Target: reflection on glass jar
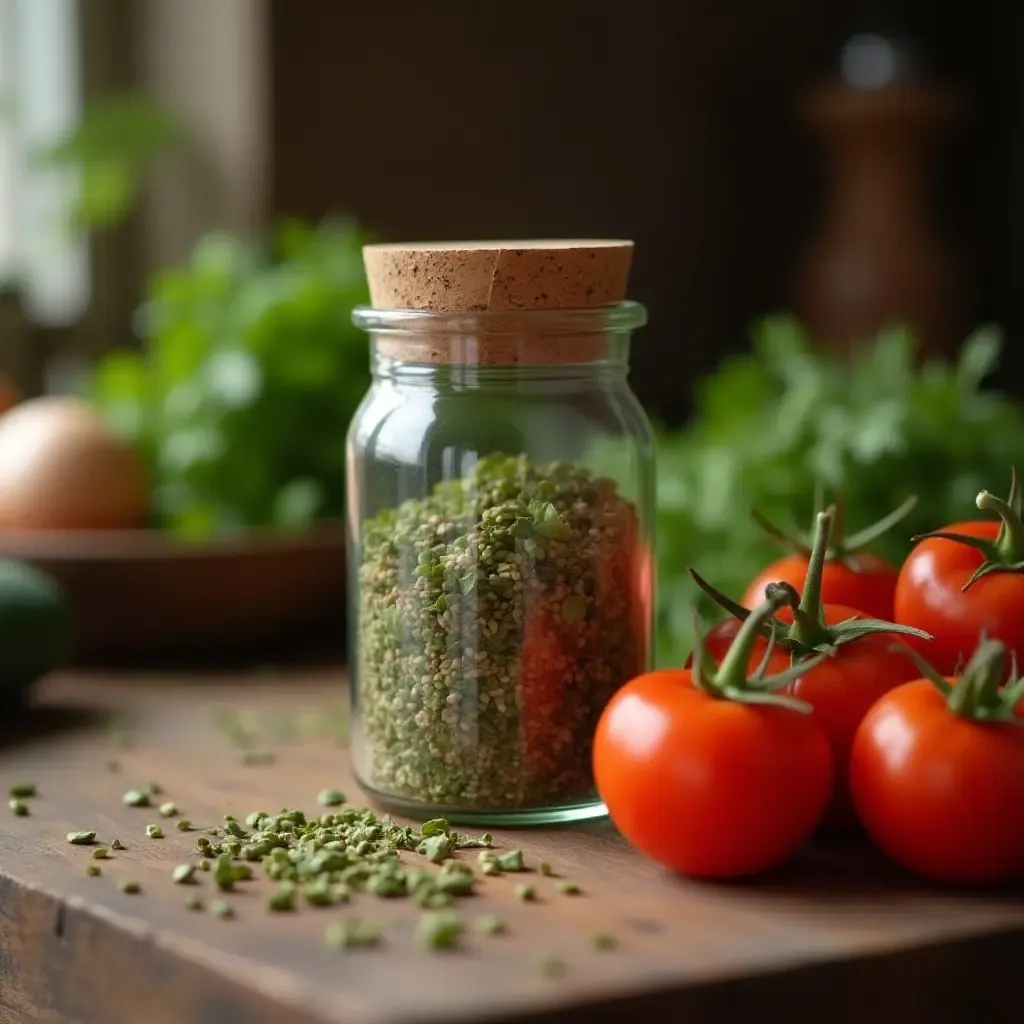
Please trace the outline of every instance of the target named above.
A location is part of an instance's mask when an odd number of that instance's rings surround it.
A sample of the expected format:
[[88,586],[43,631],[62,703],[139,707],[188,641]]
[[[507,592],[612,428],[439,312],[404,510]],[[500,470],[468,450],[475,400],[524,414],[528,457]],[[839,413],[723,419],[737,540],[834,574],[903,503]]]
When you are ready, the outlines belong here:
[[590,309],[534,309],[479,312],[359,309],[355,321],[370,332],[374,380],[348,435],[354,762],[359,780],[381,803],[408,814],[444,814],[461,821],[521,823],[584,819],[605,813],[593,787],[591,740],[603,708],[617,688],[648,666],[651,639],[653,459],[649,421],[627,385],[629,333],[645,321],[642,306],[621,302]]

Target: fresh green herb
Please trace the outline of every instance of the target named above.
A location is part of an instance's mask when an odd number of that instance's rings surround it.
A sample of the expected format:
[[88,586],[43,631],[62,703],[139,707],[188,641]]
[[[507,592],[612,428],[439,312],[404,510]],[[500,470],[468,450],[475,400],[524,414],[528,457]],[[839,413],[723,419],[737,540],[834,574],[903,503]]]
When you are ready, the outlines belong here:
[[507,927],[503,919],[495,915],[487,915],[479,917],[475,922],[474,925],[475,930],[486,935],[493,936],[505,934]]
[[120,851],[125,849],[125,848],[121,841],[116,837],[112,839],[110,846],[111,850]]
[[120,883],[120,891],[126,894],[139,894],[141,891],[141,886],[137,881],[131,880],[125,880]]
[[159,814],[163,817],[167,818],[176,816],[178,813],[178,809],[175,803],[171,802],[164,802],[159,809]]
[[202,911],[204,908],[204,903],[201,897],[197,895],[193,895],[186,900],[185,905],[185,909],[192,911]]
[[[157,524],[189,539],[204,539],[219,533],[269,526],[292,530],[345,515],[344,439],[349,422],[370,383],[365,335],[351,324],[351,310],[368,299],[361,253],[363,237],[352,223],[331,220],[317,227],[291,222],[260,244],[216,232],[201,240],[188,262],[154,277],[139,322],[144,344],[137,350],[121,349],[100,359],[87,386],[88,396],[115,429],[129,438],[146,457],[152,480]],[[174,402],[174,395],[192,394],[192,403]],[[202,424],[202,445],[195,445],[197,424]],[[188,459],[178,457],[184,445]]]
[[569,881],[563,881],[558,884],[557,888],[558,892],[564,895],[579,895],[582,891],[578,885]]
[[343,805],[345,801],[345,796],[339,789],[323,789],[318,793],[317,802],[324,807],[335,807]]
[[235,918],[235,914],[234,910],[230,903],[224,900],[214,900],[210,905],[210,911],[213,916],[223,920]]
[[332,949],[347,949],[376,947],[380,942],[380,935],[378,929],[371,924],[358,921],[333,922],[325,929],[325,944]]
[[92,859],[99,860],[110,859],[109,857],[108,848],[100,846],[93,850],[91,854]]
[[29,782],[23,782],[12,785],[9,789],[9,797],[19,799],[29,799],[37,796],[37,787],[35,783]]
[[591,934],[590,939],[590,944],[593,949],[605,951],[614,949],[617,945],[617,940],[614,935],[606,932],[596,932]]
[[90,877],[97,877],[101,875],[102,871],[100,865],[90,861],[86,865],[85,870],[85,874]]
[[176,822],[175,827],[177,830],[183,832],[194,831],[195,827],[189,819],[185,818],[181,818]]
[[887,331],[846,359],[820,354],[795,320],[777,316],[757,325],[752,354],[730,358],[699,384],[695,412],[687,428],[658,436],[658,664],[666,667],[682,664],[691,646],[694,600],[709,618],[719,612],[689,577],[688,566],[707,566],[707,577],[724,593],[741,593],[754,575],[779,554],[776,542],[741,512],[752,507],[780,526],[811,520],[818,484],[829,494],[843,493],[845,522],[856,528],[875,522],[916,493],[919,502],[897,529],[877,539],[871,550],[898,566],[910,550],[912,536],[962,518],[980,490],[1005,477],[1008,466],[1024,464],[1024,406],[983,386],[998,364],[1002,343],[995,329],[983,328],[965,343],[955,364],[919,363],[911,336]]
[[421,918],[418,931],[421,943],[430,949],[439,950],[453,949],[459,945],[463,929],[462,922],[458,914],[451,912],[438,911],[425,913]]
[[497,876],[502,873],[500,865],[496,860],[484,862],[481,869],[482,873],[487,876]]
[[520,884],[515,887],[515,895],[517,899],[526,902],[531,902],[536,900],[536,891],[534,886],[529,884]]
[[516,848],[498,856],[498,865],[503,871],[512,872],[521,872],[526,870],[524,856],[521,849]]
[[132,789],[124,793],[123,798],[123,803],[128,806],[133,807],[149,807],[151,803],[150,798],[150,794],[144,790]]
[[163,830],[159,825],[153,824],[146,825],[146,835],[150,838],[164,838],[164,834]]
[[541,861],[538,867],[538,869],[541,875],[547,877],[554,877],[555,873],[549,862],[545,861]]
[[543,977],[550,978],[561,977],[565,972],[565,964],[561,959],[551,954],[542,954],[535,958],[534,964],[537,970]]
[[20,799],[13,798],[8,801],[10,811],[16,816],[29,816],[30,811],[27,803]]
[[94,831],[77,831],[67,833],[67,842],[73,845],[90,845],[95,842],[97,833]]
[[173,881],[177,884],[187,884],[195,882],[196,865],[191,863],[182,863],[175,867],[172,874]]
[[[372,784],[380,791],[407,798],[470,808],[545,805],[590,798],[594,788],[588,749],[602,709],[621,684],[644,669],[647,643],[637,629],[639,597],[632,576],[638,529],[635,507],[618,493],[614,483],[568,463],[534,466],[525,458],[490,455],[480,459],[466,479],[439,484],[428,497],[411,500],[367,523],[362,541],[358,622],[362,724]],[[536,684],[521,661],[525,629],[534,628],[553,649],[573,648],[572,681],[555,693],[545,693],[544,713],[532,713],[527,695]],[[466,733],[480,737],[471,749],[465,746]],[[523,765],[525,748],[531,750],[529,773]],[[467,691],[480,695],[480,700],[464,700]]]

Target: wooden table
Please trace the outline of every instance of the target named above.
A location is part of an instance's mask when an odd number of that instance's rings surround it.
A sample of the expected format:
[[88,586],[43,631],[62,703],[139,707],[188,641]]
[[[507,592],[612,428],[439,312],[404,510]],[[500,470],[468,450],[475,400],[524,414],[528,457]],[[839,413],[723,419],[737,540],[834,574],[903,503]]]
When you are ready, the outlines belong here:
[[[540,900],[521,904],[512,893],[520,875],[483,879],[479,894],[459,902],[467,922],[483,912],[503,915],[510,929],[505,937],[471,936],[458,952],[427,952],[415,940],[418,910],[408,902],[359,896],[351,907],[272,915],[265,909],[266,880],[251,882],[234,901],[238,918],[226,921],[184,909],[190,891],[213,896],[208,875],[198,890],[172,884],[170,869],[195,849],[195,836],[168,828],[165,840],[145,837],[156,812],[123,806],[122,792],[157,780],[190,820],[201,822],[288,806],[314,810],[318,789],[336,785],[360,799],[349,777],[346,752],[329,734],[275,742],[275,765],[246,765],[213,720],[216,709],[253,709],[261,729],[314,717],[324,705],[343,706],[341,672],[310,672],[231,679],[57,677],[40,691],[38,711],[0,736],[0,785],[31,779],[40,787],[29,817],[0,817],[0,1023],[5,1024],[241,1024],[589,1021],[725,1022],[824,1015],[830,1023],[1020,1020],[1024,998],[1015,980],[1024,955],[1024,904],[1020,892],[991,895],[945,893],[914,885],[858,845],[815,847],[782,874],[757,884],[707,885],[672,878],[631,852],[608,826],[495,835],[496,846],[521,846],[535,866],[543,859],[583,888],[582,896],[560,895],[554,879],[532,875]],[[336,951],[324,945],[325,924],[349,914],[381,923],[385,943],[377,950]],[[86,877],[89,849],[67,844],[68,831],[89,829],[128,848],[102,864],[103,877]],[[565,973],[553,978],[537,970],[538,953],[561,958]],[[614,933],[620,942],[614,951],[593,950],[588,939],[594,931]],[[103,723],[112,710],[123,714],[131,732],[113,736]],[[117,884],[130,876],[142,883],[142,894],[123,894]],[[115,750],[128,734],[132,749]]]

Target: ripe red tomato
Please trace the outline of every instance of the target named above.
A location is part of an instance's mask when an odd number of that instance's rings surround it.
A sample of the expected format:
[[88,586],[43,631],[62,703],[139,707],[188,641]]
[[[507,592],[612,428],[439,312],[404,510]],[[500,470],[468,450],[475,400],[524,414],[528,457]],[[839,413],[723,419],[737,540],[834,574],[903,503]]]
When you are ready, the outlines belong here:
[[[821,595],[824,602],[858,609],[867,617],[891,621],[898,571],[882,559],[867,553],[854,553],[841,560],[826,560],[822,574]],[[739,603],[750,609],[763,601],[767,584],[780,581],[789,582],[799,593],[803,590],[809,559],[801,554],[792,554],[778,560],[767,567],[750,584]]]
[[[927,643],[910,639],[909,643],[924,654],[940,673],[952,675],[976,648],[980,634],[1002,641],[1017,655],[1018,660],[1024,659],[1024,574],[1013,572],[993,572],[977,580],[964,592],[963,587],[984,560],[983,554],[969,545],[941,538],[926,538],[916,545],[903,565],[898,578],[895,601],[895,620],[933,633],[934,641]],[[948,526],[943,531],[994,540],[999,530],[997,522],[973,521]]]
[[[846,767],[853,738],[866,713],[879,698],[897,686],[919,676],[920,672],[908,656],[891,651],[896,636],[877,632],[840,646],[835,655],[809,671],[787,686],[785,692],[809,704],[830,738],[835,757],[836,773],[834,797],[823,823],[825,827],[833,829],[852,829],[857,823],[850,798]],[[705,640],[705,646],[717,662],[723,658],[740,625],[737,619],[727,619],[712,627]],[[837,605],[824,605],[825,622],[832,626],[847,619],[867,617],[856,609]],[[778,649],[772,657],[768,672],[781,672],[789,663],[789,655]],[[750,660],[751,669],[760,661],[767,646],[767,639],[760,639]],[[784,622],[792,621],[792,610],[783,607],[777,617]]]
[[593,760],[597,787],[614,824],[631,843],[653,859],[674,870],[693,877],[726,878],[756,874],[786,861],[813,833],[832,793],[833,763],[827,738],[814,718],[784,707],[742,703],[710,696],[695,686],[688,669],[646,673],[621,688],[606,708],[596,731]]
[[911,870],[933,880],[956,883],[995,883],[1024,875],[1024,726],[1008,723],[979,722],[950,711],[943,694],[928,680],[915,680],[888,693],[868,712],[855,737],[850,762],[852,796],[860,819],[871,838],[891,858]]

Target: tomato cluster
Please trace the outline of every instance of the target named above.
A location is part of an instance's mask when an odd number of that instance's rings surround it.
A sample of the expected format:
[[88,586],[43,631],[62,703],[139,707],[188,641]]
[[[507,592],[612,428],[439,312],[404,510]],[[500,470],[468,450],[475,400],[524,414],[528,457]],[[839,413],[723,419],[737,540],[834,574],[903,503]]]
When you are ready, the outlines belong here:
[[[818,514],[810,543],[793,542],[794,553],[768,567],[751,582],[741,603],[733,602],[691,570],[696,582],[732,615],[703,634],[685,668],[643,674],[622,688],[605,710],[594,741],[596,783],[615,825],[635,846],[664,865],[690,876],[726,878],[756,874],[788,860],[817,830],[860,827],[890,858],[926,878],[955,883],[993,883],[1024,877],[1024,681],[1017,672],[1024,653],[1024,524],[1015,472],[1008,501],[982,491],[976,505],[998,518],[961,523],[922,536],[899,569],[856,550],[879,533],[877,526],[844,540],[834,505]],[[890,529],[909,508],[909,503],[878,526]]]

